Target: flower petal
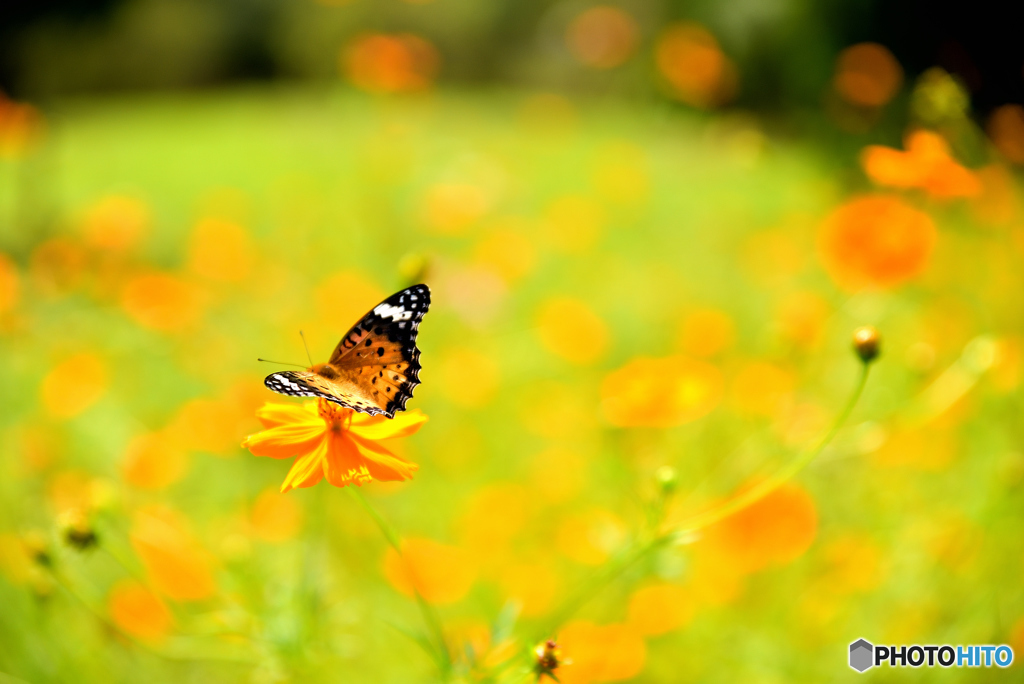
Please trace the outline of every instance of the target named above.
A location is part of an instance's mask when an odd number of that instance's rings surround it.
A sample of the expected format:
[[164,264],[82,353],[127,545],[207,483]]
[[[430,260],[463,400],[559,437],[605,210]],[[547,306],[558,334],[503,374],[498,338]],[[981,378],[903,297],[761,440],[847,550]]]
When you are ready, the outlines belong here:
[[416,464],[406,461],[374,441],[365,439],[357,434],[350,432],[343,435],[346,439],[351,440],[357,449],[362,462],[373,479],[380,481],[394,481],[411,479],[415,471],[420,467]]
[[315,449],[323,438],[326,432],[324,422],[318,423],[295,423],[279,425],[247,437],[242,446],[250,450],[254,455],[275,458],[288,458],[307,454]]
[[274,403],[268,402],[256,410],[256,416],[267,429],[275,426],[288,424],[322,422],[317,413],[315,402],[308,402],[303,405]]
[[407,412],[401,413],[390,419],[380,415],[374,416],[358,413],[353,416],[352,423],[350,430],[361,438],[368,440],[377,440],[408,436],[417,432],[429,418],[418,408]]
[[333,433],[328,438],[330,443],[325,460],[325,474],[329,483],[337,487],[343,487],[354,483],[359,486],[373,479],[365,461],[361,456],[354,442],[343,432]]
[[281,487],[282,494],[296,487],[310,487],[316,484],[323,478],[325,458],[328,449],[329,439],[324,438],[313,451],[296,459]]

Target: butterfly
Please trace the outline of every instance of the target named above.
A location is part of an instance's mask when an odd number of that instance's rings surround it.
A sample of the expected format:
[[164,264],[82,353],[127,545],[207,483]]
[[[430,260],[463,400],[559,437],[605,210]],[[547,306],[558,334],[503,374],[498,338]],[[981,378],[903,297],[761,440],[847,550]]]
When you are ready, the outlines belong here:
[[419,384],[420,352],[416,345],[418,327],[430,304],[430,289],[424,284],[418,284],[391,295],[363,316],[342,338],[326,363],[314,364],[305,371],[276,372],[266,377],[265,384],[271,391],[292,396],[314,396],[363,413],[393,417],[397,411],[405,410],[406,404]]

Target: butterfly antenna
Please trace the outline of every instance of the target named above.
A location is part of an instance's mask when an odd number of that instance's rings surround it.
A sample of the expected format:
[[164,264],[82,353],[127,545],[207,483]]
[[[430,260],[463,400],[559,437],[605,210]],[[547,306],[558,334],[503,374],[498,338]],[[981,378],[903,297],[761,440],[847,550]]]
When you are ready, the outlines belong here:
[[298,367],[303,368],[307,368],[301,364],[297,364],[286,362],[281,362],[259,358],[258,357],[257,361],[262,362],[267,362],[276,364],[281,365],[286,365]]
[[311,366],[315,365],[312,360],[311,354],[310,354],[307,341],[302,330],[299,331],[299,332],[303,342],[305,349],[307,353],[307,357],[309,360]]

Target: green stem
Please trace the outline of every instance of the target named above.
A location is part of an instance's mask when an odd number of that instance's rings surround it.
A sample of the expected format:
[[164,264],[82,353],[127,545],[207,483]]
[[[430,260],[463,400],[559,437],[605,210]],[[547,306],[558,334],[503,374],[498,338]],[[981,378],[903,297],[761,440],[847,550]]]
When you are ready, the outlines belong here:
[[849,417],[863,392],[869,372],[870,364],[862,363],[860,376],[854,389],[842,411],[837,415],[830,428],[814,447],[799,455],[770,477],[759,482],[742,493],[716,507],[692,517],[677,526],[671,533],[675,535],[700,531],[754,504],[790,480],[819,455],[834,438]]
[[[432,646],[435,651],[434,655],[442,674],[446,679],[451,669],[451,658],[441,621],[434,607],[423,597],[414,581],[411,581],[412,589],[418,605],[433,641]],[[371,517],[390,545],[408,567],[408,563],[402,550],[401,538],[391,525],[368,502],[357,487],[351,486],[346,488],[352,496]]]
[[820,454],[834,438],[851,414],[863,391],[867,380],[870,364],[862,363],[860,376],[851,395],[829,429],[814,447],[801,454],[785,465],[772,476],[711,510],[695,515],[672,529],[655,536],[619,557],[571,597],[554,615],[547,628],[537,640],[551,637],[556,629],[592,599],[598,592],[617,578],[627,569],[663,546],[672,543],[682,534],[700,531],[754,504],[790,480]]

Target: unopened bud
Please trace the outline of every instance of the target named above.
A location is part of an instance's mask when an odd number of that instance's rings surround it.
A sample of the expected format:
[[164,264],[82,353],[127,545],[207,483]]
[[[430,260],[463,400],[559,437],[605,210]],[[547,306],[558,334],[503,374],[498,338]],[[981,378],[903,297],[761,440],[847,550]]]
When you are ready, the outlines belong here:
[[554,672],[565,662],[562,657],[561,649],[557,642],[551,639],[549,639],[538,645],[535,650],[536,658],[535,670],[538,680],[545,675],[550,675],[554,678]]
[[658,468],[655,473],[655,479],[662,493],[666,495],[670,495],[674,493],[678,484],[678,475],[676,469],[666,465]]
[[853,346],[855,351],[861,360],[865,363],[869,363],[878,357],[880,350],[880,335],[874,327],[870,326],[864,326],[854,331],[853,338]]
[[61,539],[70,546],[82,551],[89,549],[97,544],[98,539],[94,529],[87,515],[80,509],[70,509],[61,515],[58,524]]
[[46,537],[41,531],[35,530],[31,530],[22,535],[22,543],[28,555],[37,565],[48,568],[52,566],[53,560]]

